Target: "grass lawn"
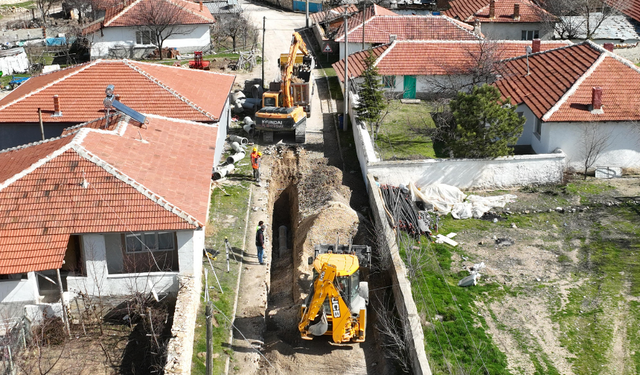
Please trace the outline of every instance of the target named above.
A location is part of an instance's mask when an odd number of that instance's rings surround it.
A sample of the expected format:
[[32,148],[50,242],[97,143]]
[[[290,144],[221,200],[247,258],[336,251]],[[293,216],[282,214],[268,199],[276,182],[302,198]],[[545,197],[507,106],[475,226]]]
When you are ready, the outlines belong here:
[[422,102],[419,104],[403,104],[398,100],[394,100],[389,105],[390,111],[384,119],[376,140],[376,148],[382,160],[389,160],[400,159],[398,160],[433,158],[442,157],[434,149],[433,141],[429,135],[429,129],[435,129],[435,125],[431,117],[430,113],[432,109],[429,103]]
[[[250,168],[248,162],[241,162],[233,174],[226,178],[230,181],[224,184],[222,189],[217,188],[212,192],[210,208],[210,221],[207,229],[206,246],[222,252],[213,263],[213,267],[222,287],[224,293],[220,293],[220,289],[207,260],[203,258],[203,265],[208,271],[208,284],[210,297],[215,306],[213,310],[217,328],[214,323],[213,334],[214,365],[213,374],[220,374],[224,372],[226,357],[233,355],[233,351],[228,345],[229,335],[231,324],[227,319],[233,319],[233,307],[236,296],[236,287],[238,275],[238,261],[241,262],[242,244],[244,235],[245,221],[251,181],[242,177],[251,175]],[[206,331],[204,293],[204,289],[196,324],[192,370],[191,374],[205,374],[205,357],[202,353],[206,353]],[[227,237],[234,251],[240,254],[237,262],[231,253],[230,272],[227,273],[224,241]],[[217,310],[223,311],[224,315]]]
[[[620,205],[604,204],[620,194],[606,182],[574,180],[566,185],[521,189],[518,200],[509,206],[513,212],[497,222],[475,219],[455,220],[448,216],[440,221],[440,233],[456,232],[459,246],[455,248],[431,243],[423,238],[420,242],[400,236],[399,247],[410,276],[413,294],[422,321],[425,338],[425,347],[433,374],[482,373],[485,366],[490,374],[528,373],[543,374],[634,374],[640,373],[640,309],[640,261],[637,254],[640,248],[640,211],[635,203],[622,200]],[[458,281],[469,274],[460,267],[462,257],[466,264],[487,261],[487,269],[474,287],[462,288],[457,286]],[[583,212],[561,213],[552,208],[558,205],[576,205],[575,201],[590,208]],[[505,248],[494,247],[491,234],[515,238],[515,245]],[[527,324],[528,309],[533,303],[540,307],[532,324]],[[521,260],[530,258],[536,261],[523,270]],[[514,369],[507,368],[507,356],[517,361]],[[550,355],[548,348],[559,348],[558,355]],[[526,208],[529,213],[517,213]]]

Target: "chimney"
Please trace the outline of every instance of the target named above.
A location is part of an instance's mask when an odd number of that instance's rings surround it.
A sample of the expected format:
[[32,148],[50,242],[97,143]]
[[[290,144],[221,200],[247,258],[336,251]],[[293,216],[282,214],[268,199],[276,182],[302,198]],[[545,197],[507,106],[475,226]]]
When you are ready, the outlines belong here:
[[600,114],[604,113],[603,109],[602,108],[602,87],[593,87],[592,90],[592,96],[591,113],[596,114]]
[[536,53],[540,52],[541,42],[541,40],[539,39],[533,39],[532,42],[532,53]]
[[515,5],[514,3],[514,8],[513,19],[515,20],[519,20],[520,18],[520,4],[516,3]]
[[614,44],[612,43],[604,43],[604,47],[607,51],[612,52],[613,52]]
[[489,6],[489,18],[491,19],[495,18],[495,0],[491,0]]
[[121,97],[121,95],[117,94],[115,96],[115,100],[118,100],[116,101],[122,102]]
[[393,34],[391,34],[390,33],[389,38],[390,43],[391,43],[397,40],[397,35]]
[[199,1],[200,8],[200,12],[204,11],[203,10],[203,4],[202,0]]
[[53,116],[62,116],[60,101],[60,100],[57,94],[53,96],[54,108],[54,112]]

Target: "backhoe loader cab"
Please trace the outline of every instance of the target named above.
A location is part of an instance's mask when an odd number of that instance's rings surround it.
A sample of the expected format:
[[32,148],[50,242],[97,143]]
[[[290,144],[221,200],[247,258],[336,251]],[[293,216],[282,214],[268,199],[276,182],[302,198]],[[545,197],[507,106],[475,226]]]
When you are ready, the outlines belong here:
[[362,271],[368,269],[371,259],[371,247],[359,245],[318,245],[315,250],[316,258],[309,258],[310,264],[313,264],[313,280],[310,292],[301,308],[301,317],[299,328],[303,339],[311,340],[314,336],[331,335],[334,342],[339,343],[352,341],[361,342],[365,341],[366,321],[366,309],[368,302],[368,283],[360,280],[368,276]]

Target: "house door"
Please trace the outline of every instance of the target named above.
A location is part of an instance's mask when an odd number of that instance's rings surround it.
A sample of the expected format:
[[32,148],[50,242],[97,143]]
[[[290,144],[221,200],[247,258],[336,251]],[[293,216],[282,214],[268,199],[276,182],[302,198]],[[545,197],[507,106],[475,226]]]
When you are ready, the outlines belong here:
[[404,79],[403,98],[406,99],[415,99],[416,95],[416,76],[406,76],[405,74]]

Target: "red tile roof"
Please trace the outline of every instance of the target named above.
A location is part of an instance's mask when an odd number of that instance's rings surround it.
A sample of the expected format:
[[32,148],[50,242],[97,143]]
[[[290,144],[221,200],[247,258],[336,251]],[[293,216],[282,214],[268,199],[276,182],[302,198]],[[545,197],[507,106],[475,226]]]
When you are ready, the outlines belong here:
[[[405,16],[397,16],[375,16],[365,22],[364,29],[364,37],[366,43],[389,43],[391,35],[395,35],[397,40],[477,40],[482,37],[473,32],[473,27],[462,22],[458,21],[446,16],[417,16],[413,15]],[[362,22],[352,24],[350,21],[348,40],[353,43],[362,42],[363,36]],[[339,33],[340,37],[336,38],[336,42],[344,42],[344,33]]]
[[640,22],[640,1],[636,0],[626,0],[622,1],[618,0],[608,0],[606,1],[611,7],[615,8],[627,16],[639,22]]
[[[377,58],[376,63],[379,75],[443,75],[462,74],[476,63],[481,52],[494,54],[496,60],[511,58],[525,54],[525,47],[531,45],[531,41],[396,41],[388,45],[377,47],[371,50]],[[365,61],[368,51],[361,51],[349,56],[349,74],[351,78],[358,77],[366,68]],[[541,50],[547,50],[566,46],[572,43],[568,41],[541,41]],[[343,81],[344,73],[344,60],[341,60],[333,65],[340,80]]]
[[[363,16],[365,21],[368,21],[377,16],[397,16],[397,14],[390,10],[380,6],[374,3],[374,6],[367,7],[362,11],[360,11],[352,15],[348,20],[349,30],[353,29],[357,25],[361,25],[363,21]],[[336,42],[340,38],[344,38],[344,23],[341,23],[336,32]]]
[[[473,22],[476,20],[483,22],[501,22],[510,23],[515,22],[526,23],[543,22],[543,14],[552,16],[530,0],[495,0],[495,15],[492,19],[489,16],[490,0],[453,0],[449,2],[450,8],[443,13],[449,16],[467,22]],[[514,18],[514,4],[520,4],[519,18]]]
[[342,17],[345,11],[349,14],[354,14],[360,11],[355,4],[349,4],[336,7],[325,11],[313,13],[309,15],[309,16],[313,23],[319,23],[331,21]]
[[184,25],[197,24],[208,24],[216,22],[207,7],[203,6],[201,11],[198,3],[185,0],[136,0],[134,1],[125,1],[121,3],[116,3],[110,7],[106,7],[105,16],[93,23],[83,29],[83,36],[97,31],[102,27],[144,26],[150,24],[150,20],[156,24]]
[[[4,122],[15,123],[38,122],[37,108],[42,108],[44,123],[80,123],[104,116],[103,98],[106,85],[115,84],[115,93],[121,96],[120,101],[139,112],[156,114],[168,117],[207,122],[218,121],[226,104],[235,76],[199,70],[124,60],[96,60],[92,62],[51,73],[33,77],[0,101],[0,123]],[[53,116],[53,95],[59,95],[63,116]]]
[[122,122],[112,131],[83,129],[67,136],[0,152],[0,234],[0,275],[59,268],[62,263],[70,234],[194,229],[202,226],[207,220],[210,180],[216,142],[217,126],[163,118],[150,115],[147,129]]
[[[549,122],[588,121],[640,121],[640,69],[630,62],[589,41],[573,46],[531,55],[529,57],[529,74],[527,74],[526,59],[521,57],[505,62],[502,72],[503,78],[495,82],[503,96],[512,98],[514,102],[526,104],[538,118]],[[602,87],[603,91],[602,100],[604,113],[598,114],[592,113],[589,109],[593,87]]]

